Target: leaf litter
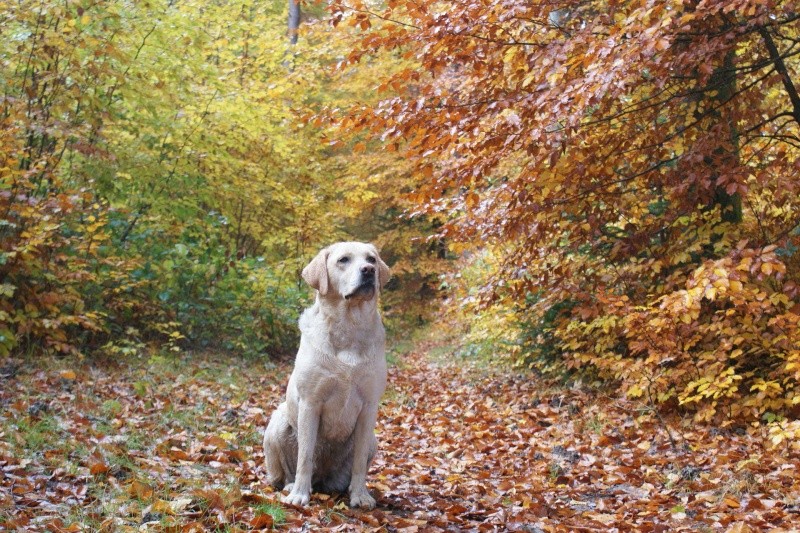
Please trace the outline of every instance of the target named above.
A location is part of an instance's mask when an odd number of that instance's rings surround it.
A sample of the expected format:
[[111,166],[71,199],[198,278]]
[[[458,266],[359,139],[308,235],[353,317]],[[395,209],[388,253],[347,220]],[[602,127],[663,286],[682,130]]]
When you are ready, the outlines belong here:
[[791,447],[771,447],[759,430],[702,426],[652,412],[647,406],[582,388],[556,387],[530,375],[476,366],[461,359],[434,362],[422,351],[408,354],[392,369],[378,424],[379,451],[367,482],[379,505],[370,512],[348,509],[346,495],[314,494],[309,508],[281,505],[279,495],[266,485],[260,435],[272,410],[281,402],[290,366],[206,358],[119,363],[75,363],[76,367],[56,370],[15,362],[16,372],[0,377],[0,529],[27,531],[245,531],[273,529],[355,531],[690,531],[706,528],[727,532],[790,531],[800,518],[799,456]]

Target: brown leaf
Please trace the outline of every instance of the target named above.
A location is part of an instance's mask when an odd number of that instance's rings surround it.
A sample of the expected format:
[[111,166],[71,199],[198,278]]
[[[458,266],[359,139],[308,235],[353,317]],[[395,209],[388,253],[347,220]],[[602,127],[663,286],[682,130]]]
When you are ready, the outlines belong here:
[[740,503],[738,499],[732,496],[728,495],[723,498],[723,503],[729,507],[732,508],[738,508],[740,507]]
[[221,510],[225,508],[225,504],[222,495],[213,490],[205,489],[197,490],[192,493],[193,497],[204,502],[209,508],[214,509]]
[[258,514],[252,518],[249,523],[251,527],[258,528],[272,528],[274,524],[274,519],[271,515],[267,514]]
[[109,471],[110,468],[102,461],[99,461],[90,463],[89,468],[91,474],[94,475],[103,474]]
[[149,500],[153,497],[154,493],[154,489],[148,485],[138,480],[134,479],[128,487],[128,494],[132,497],[142,500]]

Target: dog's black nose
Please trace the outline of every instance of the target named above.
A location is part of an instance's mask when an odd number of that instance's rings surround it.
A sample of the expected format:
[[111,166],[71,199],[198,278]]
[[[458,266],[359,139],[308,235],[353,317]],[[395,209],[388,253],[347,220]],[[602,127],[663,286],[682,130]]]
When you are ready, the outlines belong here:
[[367,264],[361,267],[361,271],[362,275],[367,276],[374,276],[375,272],[375,266],[371,264]]

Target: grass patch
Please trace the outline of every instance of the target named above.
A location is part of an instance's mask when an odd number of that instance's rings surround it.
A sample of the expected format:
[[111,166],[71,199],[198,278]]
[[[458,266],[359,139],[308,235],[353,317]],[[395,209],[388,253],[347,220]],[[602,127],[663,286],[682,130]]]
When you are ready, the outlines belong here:
[[252,508],[256,515],[267,515],[271,517],[274,526],[279,526],[285,523],[286,519],[286,512],[279,504],[267,502],[253,505]]
[[429,352],[429,358],[433,361],[438,363],[447,362],[451,362],[458,349],[454,345],[448,344],[443,344],[432,347]]
[[413,408],[415,404],[415,400],[405,392],[394,387],[390,384],[386,389],[381,399],[381,405],[384,407],[398,405]]
[[603,435],[607,422],[601,418],[597,415],[593,415],[591,418],[586,421],[586,428],[591,431],[598,435]]
[[403,368],[403,358],[414,349],[415,344],[410,338],[405,338],[403,339],[399,339],[394,342],[387,343],[386,359],[389,366]]
[[94,427],[97,432],[101,435],[109,435],[114,433],[118,430],[112,426],[110,422],[103,420],[101,420],[94,423]]
[[104,415],[108,417],[115,417],[122,412],[122,404],[118,400],[114,399],[104,400],[101,406],[101,410]]
[[127,434],[126,445],[128,449],[136,451],[143,450],[148,447],[149,444],[151,444],[150,440],[147,435],[140,431],[136,430],[131,431]]
[[171,406],[164,412],[163,422],[167,425],[172,424],[178,426],[182,429],[194,432],[207,425],[203,420],[203,416],[206,411],[206,405],[202,403],[188,409],[179,410]]
[[141,380],[134,382],[133,386],[136,395],[141,398],[145,398],[148,394],[149,387],[148,386],[149,382]]
[[264,428],[254,428],[242,432],[240,439],[238,443],[239,444],[244,447],[251,446],[258,446],[262,444],[263,440],[263,434],[262,432]]
[[21,439],[24,449],[29,452],[37,452],[42,451],[53,446],[56,440],[60,440],[59,433],[60,430],[57,423],[53,417],[47,416],[33,423],[27,420],[20,420],[17,424],[17,432]]
[[123,452],[110,455],[107,458],[108,464],[111,466],[115,466],[121,469],[130,471],[134,471],[138,468],[136,464],[131,458],[128,454]]

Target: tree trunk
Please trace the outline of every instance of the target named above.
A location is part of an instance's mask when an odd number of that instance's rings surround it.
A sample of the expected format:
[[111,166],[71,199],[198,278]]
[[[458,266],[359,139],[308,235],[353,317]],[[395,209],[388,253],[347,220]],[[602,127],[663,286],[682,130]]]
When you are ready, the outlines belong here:
[[293,45],[297,43],[301,14],[299,0],[288,0],[288,32],[290,43]]
[[[726,55],[722,65],[711,76],[710,84],[718,88],[713,104],[722,107],[733,98],[736,88],[735,51],[730,51]],[[729,194],[723,186],[717,185],[714,192],[714,203],[720,206],[722,221],[736,223],[741,222],[743,217],[742,208],[742,199],[740,193]],[[733,168],[734,164],[739,158],[739,146],[737,126],[733,120],[722,115],[724,111],[712,113],[720,119],[728,121],[729,141],[731,148],[721,147],[715,152],[724,160],[731,163],[729,168]]]

